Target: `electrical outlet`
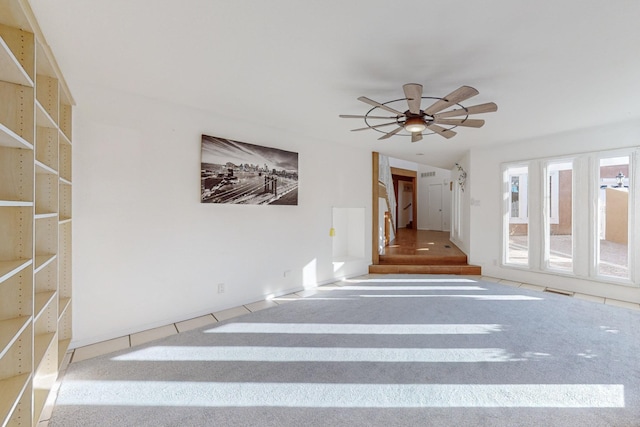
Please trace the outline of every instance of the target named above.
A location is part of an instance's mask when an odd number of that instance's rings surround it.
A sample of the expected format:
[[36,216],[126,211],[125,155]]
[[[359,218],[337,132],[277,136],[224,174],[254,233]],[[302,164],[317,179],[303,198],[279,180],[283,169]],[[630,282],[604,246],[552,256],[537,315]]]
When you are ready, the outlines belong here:
[[224,293],[225,291],[225,284],[223,283],[219,283],[218,286],[218,290],[217,290],[219,294]]

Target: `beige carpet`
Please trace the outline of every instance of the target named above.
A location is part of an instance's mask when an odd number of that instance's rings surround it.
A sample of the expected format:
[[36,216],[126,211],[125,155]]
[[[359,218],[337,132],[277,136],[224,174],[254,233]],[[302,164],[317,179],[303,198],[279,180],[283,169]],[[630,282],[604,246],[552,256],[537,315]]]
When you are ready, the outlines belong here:
[[66,372],[49,427],[94,426],[571,426],[640,426],[640,312],[555,295],[457,277],[421,276],[386,276],[381,279],[343,281],[340,288],[319,293],[300,300],[101,357],[72,364]]

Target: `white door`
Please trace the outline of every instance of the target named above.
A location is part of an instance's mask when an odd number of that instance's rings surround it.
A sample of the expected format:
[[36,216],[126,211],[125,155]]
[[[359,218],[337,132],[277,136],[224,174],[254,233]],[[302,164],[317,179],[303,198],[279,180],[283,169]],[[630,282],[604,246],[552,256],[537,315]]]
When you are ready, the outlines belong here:
[[429,184],[428,201],[428,221],[427,228],[431,230],[442,231],[442,222],[443,218],[442,205],[442,184]]

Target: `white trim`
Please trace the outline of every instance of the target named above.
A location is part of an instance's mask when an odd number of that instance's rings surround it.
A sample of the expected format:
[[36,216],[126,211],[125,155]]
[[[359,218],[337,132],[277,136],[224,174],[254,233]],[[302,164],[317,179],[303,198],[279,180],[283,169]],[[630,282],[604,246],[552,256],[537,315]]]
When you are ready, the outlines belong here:
[[[502,178],[503,222],[503,230],[502,247],[501,264],[513,267],[530,269],[530,246],[527,255],[527,264],[512,262],[511,260],[509,246],[510,224],[528,224],[528,178],[521,179],[528,176],[530,164],[528,163],[503,164]],[[512,186],[513,182],[512,177],[518,177],[519,181],[518,190],[518,217],[511,217],[513,204],[512,200],[513,190]],[[527,244],[529,247],[529,232],[527,232]],[[520,212],[525,212],[525,217],[521,216]]]

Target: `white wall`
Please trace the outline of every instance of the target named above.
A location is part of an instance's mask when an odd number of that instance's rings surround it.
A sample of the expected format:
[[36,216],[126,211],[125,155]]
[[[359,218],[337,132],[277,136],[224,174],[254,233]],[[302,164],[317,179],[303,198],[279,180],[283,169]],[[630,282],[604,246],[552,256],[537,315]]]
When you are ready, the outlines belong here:
[[[74,87],[77,106],[74,111],[73,242],[74,264],[74,340],[71,346],[80,346],[262,299],[271,294],[281,294],[332,281],[337,278],[366,273],[371,251],[371,209],[370,205],[371,153],[325,142],[298,144],[299,136],[282,130],[256,127],[184,107],[81,84]],[[202,133],[299,152],[299,206],[253,206],[200,204],[200,146]],[[332,206],[365,208],[365,259],[349,263],[334,272],[331,229]],[[225,293],[217,294],[218,283],[225,283]]]
[[463,213],[468,220],[470,228],[469,237],[464,239],[464,246],[469,245],[469,263],[481,266],[485,275],[553,287],[561,289],[629,301],[640,302],[640,291],[639,287],[626,286],[597,282],[592,280],[541,273],[536,273],[500,266],[501,251],[502,203],[501,164],[505,162],[620,148],[640,145],[640,121],[620,123],[604,127],[589,129],[550,136],[533,141],[527,141],[481,149],[473,149],[470,154],[468,165],[465,158],[459,162],[468,172],[467,186],[468,200],[462,203],[469,207],[469,214]]
[[416,171],[418,167],[417,163],[405,160],[389,157],[389,163],[390,167],[392,167],[409,170]]
[[346,261],[361,260],[365,258],[365,246],[366,232],[365,228],[366,218],[366,212],[364,208],[334,208],[332,224],[333,228],[332,245],[332,259],[334,263],[334,271],[338,263],[341,265]]
[[[470,192],[469,188],[472,182],[469,178],[470,153],[467,151],[463,157],[457,163],[463,170],[459,170],[455,165],[451,171],[451,179],[453,182],[453,191],[450,197],[454,198],[456,193],[459,193],[458,206],[452,207],[451,218],[452,224],[451,241],[468,256],[471,245],[471,236],[469,229],[471,202]],[[460,184],[460,178],[465,172],[467,177],[462,187]],[[458,224],[458,230],[453,225],[453,221],[456,221],[456,215],[459,215]]]

